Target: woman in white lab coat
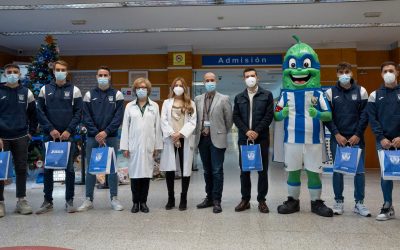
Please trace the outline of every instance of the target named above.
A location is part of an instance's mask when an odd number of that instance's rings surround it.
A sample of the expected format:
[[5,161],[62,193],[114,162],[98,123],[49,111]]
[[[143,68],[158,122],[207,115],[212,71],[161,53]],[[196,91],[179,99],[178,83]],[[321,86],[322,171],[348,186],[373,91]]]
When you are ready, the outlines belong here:
[[166,171],[166,178],[168,193],[168,202],[165,207],[168,211],[175,206],[174,187],[175,171],[180,169],[182,178],[182,187],[181,198],[179,206],[180,211],[186,210],[187,206],[187,194],[189,186],[192,167],[194,147],[194,137],[193,133],[196,127],[196,110],[194,102],[190,98],[188,88],[185,80],[181,77],[176,77],[171,85],[169,99],[164,101],[161,113],[161,127],[163,135],[164,147],[161,155],[160,166],[160,171]]
[[149,209],[146,205],[150,180],[153,175],[153,171],[154,163],[153,156],[156,150],[161,150],[163,146],[162,141],[162,136],[160,124],[160,117],[158,104],[148,98],[151,91],[151,84],[149,80],[144,78],[137,78],[134,83],[133,86],[137,99],[127,104],[122,125],[122,131],[120,144],[120,148],[123,152],[124,157],[129,158],[129,176],[131,180],[131,188],[133,199],[133,206],[131,212],[136,214],[139,210],[145,213],[149,213]]

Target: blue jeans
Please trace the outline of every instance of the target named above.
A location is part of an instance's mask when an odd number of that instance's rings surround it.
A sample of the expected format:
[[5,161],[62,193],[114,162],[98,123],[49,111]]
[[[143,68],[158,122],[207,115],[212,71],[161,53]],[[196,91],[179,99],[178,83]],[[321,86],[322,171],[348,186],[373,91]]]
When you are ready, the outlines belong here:
[[225,151],[225,148],[221,149],[216,147],[212,144],[211,137],[209,136],[201,136],[201,138],[198,147],[204,170],[204,177],[206,185],[205,190],[207,195],[207,199],[220,202],[222,197],[224,177],[223,167]]
[[[362,150],[362,151],[357,171],[356,175],[354,177],[354,196],[355,202],[363,201],[365,196],[365,168],[364,164],[365,160],[365,147],[363,141],[358,145]],[[343,195],[344,185],[343,174],[335,172],[333,174],[333,188],[335,196],[335,201],[343,201],[344,199]],[[334,135],[332,135],[330,139],[330,144],[333,160],[335,159],[336,149],[338,144]]]
[[[384,180],[381,176],[381,188],[383,193],[384,203],[389,203],[391,206],[392,202],[392,197],[393,185],[393,181],[391,180]],[[377,150],[381,150],[383,149],[380,143],[381,142],[377,142],[376,144],[376,148]]]
[[[99,147],[99,145],[95,139],[94,137],[89,137],[87,138],[86,147],[87,169],[86,178],[86,197],[93,201],[94,195],[94,189],[96,182],[96,175],[95,175],[88,173],[88,169],[89,167],[92,150],[94,148]],[[110,200],[113,197],[118,195],[118,178],[117,173],[113,173],[108,175],[108,181],[110,189]],[[109,147],[113,147],[116,153],[118,153],[117,152],[119,148],[119,142],[117,137],[107,137],[106,140],[106,145]]]
[[[73,200],[74,196],[75,184],[75,172],[73,164],[74,160],[74,156],[76,151],[76,143],[72,140],[73,135],[72,134],[69,141],[71,142],[71,143],[69,159],[68,161],[67,168],[65,171],[65,186],[66,190],[65,195],[65,200],[68,201]],[[53,194],[54,183],[53,174],[54,170],[52,169],[44,169],[44,193],[45,193],[44,197],[48,202],[52,202],[53,201],[52,192]],[[53,140],[49,137],[45,138],[46,142],[51,140]]]

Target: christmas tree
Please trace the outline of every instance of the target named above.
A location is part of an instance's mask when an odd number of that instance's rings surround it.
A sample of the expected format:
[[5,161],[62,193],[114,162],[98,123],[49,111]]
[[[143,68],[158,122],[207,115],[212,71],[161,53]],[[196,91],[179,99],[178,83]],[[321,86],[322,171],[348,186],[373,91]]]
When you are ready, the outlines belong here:
[[37,97],[39,93],[41,88],[52,81],[54,76],[52,72],[53,67],[53,63],[58,60],[59,56],[59,50],[55,39],[51,35],[47,35],[45,39],[45,44],[42,44],[37,55],[33,58],[32,63],[28,67],[28,71],[26,80],[26,84],[28,88],[32,91],[35,97]]

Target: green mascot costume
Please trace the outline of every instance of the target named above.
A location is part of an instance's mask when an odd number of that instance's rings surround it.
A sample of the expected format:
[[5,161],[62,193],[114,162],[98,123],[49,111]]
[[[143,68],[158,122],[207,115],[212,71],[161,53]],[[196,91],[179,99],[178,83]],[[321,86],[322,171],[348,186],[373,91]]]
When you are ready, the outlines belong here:
[[324,139],[322,122],[330,121],[332,117],[329,105],[320,87],[320,65],[318,57],[314,50],[308,45],[300,41],[298,37],[294,36],[297,42],[287,52],[284,58],[283,69],[283,87],[280,99],[276,106],[274,116],[276,121],[283,121],[284,137],[284,157],[285,167],[288,172],[288,178],[287,182],[289,195],[288,200],[278,207],[278,213],[283,214],[297,213],[300,209],[299,201],[301,182],[301,170],[304,168],[308,178],[308,187],[311,198],[311,208],[312,212],[325,217],[333,217],[332,209],[328,208],[321,199],[321,190],[322,186],[320,176],[322,169]]

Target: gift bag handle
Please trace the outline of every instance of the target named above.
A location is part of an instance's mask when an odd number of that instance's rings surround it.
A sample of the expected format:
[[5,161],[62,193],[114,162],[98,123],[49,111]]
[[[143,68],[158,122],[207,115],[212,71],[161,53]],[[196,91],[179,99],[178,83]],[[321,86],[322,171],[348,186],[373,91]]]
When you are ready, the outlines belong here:
[[[256,144],[255,143],[254,140],[251,140],[247,139],[247,145],[252,145]],[[249,144],[249,141],[251,141],[251,143]]]

